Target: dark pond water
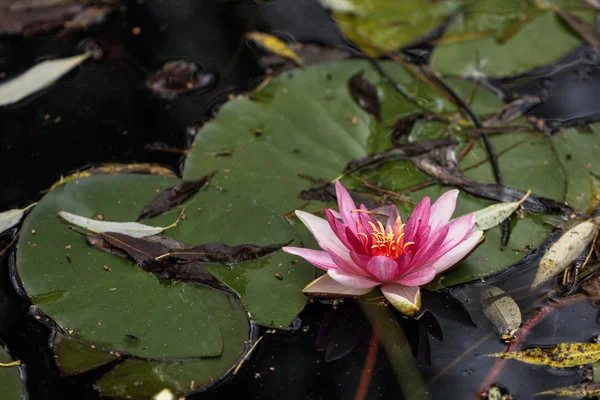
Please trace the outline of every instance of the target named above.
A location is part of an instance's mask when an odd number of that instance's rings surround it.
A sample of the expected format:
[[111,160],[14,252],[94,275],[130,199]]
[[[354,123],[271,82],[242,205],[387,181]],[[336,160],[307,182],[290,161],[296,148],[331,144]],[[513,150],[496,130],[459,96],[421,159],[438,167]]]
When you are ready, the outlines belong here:
[[[64,78],[64,83],[13,106],[0,110],[0,211],[38,200],[41,192],[62,176],[86,166],[106,162],[152,162],[164,164],[178,171],[183,157],[180,153],[155,150],[159,146],[183,149],[190,145],[192,129],[208,119],[229,94],[244,92],[260,83],[265,74],[251,48],[240,42],[243,33],[253,30],[273,32],[301,42],[313,42],[335,46],[347,46],[332,20],[320,6],[309,0],[287,0],[274,2],[181,0],[175,1],[129,2],[126,13],[112,15],[106,23],[82,33],[3,37],[0,41],[0,70],[10,78],[38,60],[66,55],[92,40],[102,49],[103,56]],[[370,345],[371,328],[357,303],[347,302],[339,305],[312,303],[301,314],[293,332],[268,336],[240,374],[214,391],[198,397],[221,398],[228,396],[262,399],[354,399]],[[504,350],[505,345],[492,336],[472,352],[468,349],[495,329],[482,313],[473,286],[463,286],[443,294],[424,294],[424,308],[434,312],[418,321],[400,319],[432,399],[471,399],[495,362],[481,355]],[[28,395],[32,399],[98,399],[92,387],[94,374],[72,378],[60,377],[47,344],[50,331],[29,315],[29,302],[15,293],[9,272],[14,253],[5,255],[0,266],[0,339],[14,357],[23,361]],[[529,112],[546,121],[549,127],[595,120],[600,112],[600,63],[587,49],[579,49],[557,65],[500,83],[508,98],[513,92],[540,95],[546,100]],[[581,301],[552,313],[534,328],[535,345],[547,345],[573,339],[586,340],[600,333],[598,309],[588,301]],[[205,90],[169,99],[154,95],[143,86],[147,75],[171,60],[187,60],[216,75],[216,82]],[[579,383],[590,369],[556,371],[514,363],[501,374],[501,382],[512,382],[509,389],[517,398],[528,398],[547,387],[550,380],[554,388]],[[396,399],[404,397],[398,377],[406,372],[394,369],[381,348],[375,358],[367,399]],[[517,289],[533,279],[534,265],[526,265],[508,279],[506,273],[489,281],[506,290]],[[526,309],[537,296],[516,291],[519,304]],[[9,243],[13,231],[0,236],[0,248]],[[466,356],[446,372],[444,368],[466,351]],[[143,27],[140,35],[131,35],[133,27]],[[451,294],[462,306],[448,299]]]

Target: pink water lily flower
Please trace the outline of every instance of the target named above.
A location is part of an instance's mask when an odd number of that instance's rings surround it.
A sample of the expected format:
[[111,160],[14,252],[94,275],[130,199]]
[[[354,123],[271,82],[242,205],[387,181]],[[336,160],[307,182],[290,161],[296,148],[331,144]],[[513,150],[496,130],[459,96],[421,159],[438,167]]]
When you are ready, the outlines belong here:
[[327,220],[299,210],[295,213],[312,233],[323,251],[294,247],[283,247],[285,252],[302,257],[328,273],[307,286],[303,292],[309,294],[348,295],[353,296],[365,294],[375,287],[381,285],[381,290],[386,299],[395,307],[408,316],[414,316],[420,308],[420,286],[429,283],[439,274],[457,263],[477,246],[482,236],[482,231],[473,229],[475,225],[475,215],[469,214],[450,221],[456,205],[458,190],[451,190],[445,193],[431,206],[429,197],[422,198],[404,225],[395,205],[390,204],[369,210],[362,204],[358,209],[345,188],[336,180],[335,185],[340,213],[326,209]]

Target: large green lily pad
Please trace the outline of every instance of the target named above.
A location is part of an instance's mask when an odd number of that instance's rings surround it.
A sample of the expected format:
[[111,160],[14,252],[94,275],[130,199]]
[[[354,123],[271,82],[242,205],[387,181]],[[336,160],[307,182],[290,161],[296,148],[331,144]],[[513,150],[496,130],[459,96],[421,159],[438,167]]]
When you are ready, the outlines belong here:
[[382,51],[387,52],[397,50],[419,39],[432,31],[441,24],[460,7],[460,1],[449,1],[433,2],[426,0],[400,1],[378,0],[348,0],[344,2],[352,5],[351,10],[342,10],[333,8],[333,14],[342,32],[368,54],[375,56],[379,55]]
[[598,162],[598,156],[600,153],[600,124],[591,124],[592,132],[580,132],[573,128],[559,132],[551,137],[567,177],[567,201],[569,205],[577,210],[585,212],[596,205],[598,201],[598,196],[600,189],[600,162]]
[[[350,160],[391,147],[390,124],[378,124],[355,104],[347,89],[348,79],[362,69],[379,91],[385,121],[406,114],[405,104],[410,104],[413,110],[419,110],[411,103],[402,103],[397,94],[363,61],[353,61],[315,67],[276,78],[259,93],[252,96],[255,100],[239,98],[225,105],[216,118],[201,129],[185,165],[184,176],[189,179],[201,176],[211,170],[224,171],[216,176],[213,182],[222,187],[235,189],[248,196],[269,204],[283,214],[301,207],[316,209],[323,207],[323,202],[310,205],[299,197],[300,190],[312,187],[312,182],[299,178],[301,174],[332,181]],[[507,134],[495,136],[492,140],[499,153],[506,184],[561,201],[564,195],[564,177],[550,139],[538,133],[530,132],[525,134]],[[514,224],[509,249],[500,252],[500,228],[489,231],[487,242],[466,262],[444,277],[444,285],[456,284],[499,271],[521,259],[526,254],[517,250],[541,243],[552,229],[538,216],[528,216]],[[393,161],[360,173],[361,177],[385,189],[400,191],[431,180],[408,161]],[[494,182],[484,148],[480,144],[475,146],[461,164],[470,178],[483,183]],[[421,122],[416,124],[408,139],[414,141],[439,138],[449,134],[464,143],[470,138],[453,135],[442,122]],[[456,215],[474,211],[492,203],[463,194]],[[474,97],[473,108],[480,116],[493,110],[493,103],[483,92]],[[436,198],[448,188],[437,185],[410,194],[415,201],[426,195]],[[450,112],[454,109],[436,94],[430,94],[434,99],[427,104],[439,103],[437,112]],[[397,64],[384,63],[387,72],[401,76],[406,73]],[[343,181],[348,186],[358,190],[362,187],[351,176]],[[407,213],[412,207],[406,203],[400,205]],[[468,89],[459,85],[462,95],[466,97]],[[356,126],[347,119],[356,115]],[[228,157],[218,156],[229,150]],[[260,128],[260,136],[254,133]],[[515,140],[521,143],[513,147]]]
[[[433,68],[443,74],[479,77],[483,76],[492,77],[515,75],[554,62],[576,48],[583,44],[582,40],[562,22],[556,13],[548,11],[529,16],[530,20],[517,23],[522,25],[517,33],[500,43],[495,35],[473,38],[467,38],[438,45],[434,50],[430,61]],[[458,22],[446,32],[446,37],[465,35],[473,32],[469,28],[476,24]],[[470,18],[468,13],[465,20]],[[485,24],[479,28],[486,28]]]
[[[21,380],[19,367],[0,367],[0,386],[2,389],[2,399],[11,400],[21,400],[25,398],[22,381]],[[0,363],[4,364],[8,364],[14,361],[0,345]]]
[[[299,198],[300,191],[312,187],[312,183],[298,175],[304,175],[330,180],[338,176],[348,162],[375,150],[378,145],[370,142],[371,132],[382,129],[373,118],[359,107],[349,93],[348,82],[351,77],[362,70],[377,90],[382,104],[383,119],[388,126],[398,117],[425,110],[440,113],[456,112],[456,108],[433,89],[411,76],[398,65],[392,62],[382,63],[383,69],[421,101],[422,108],[408,101],[393,89],[368,62],[355,60],[321,65],[291,72],[276,77],[260,92],[251,93],[250,98],[239,97],[224,105],[216,118],[203,126],[197,134],[193,147],[186,160],[183,175],[185,179],[194,179],[215,170],[220,171],[213,179],[214,184],[230,189],[268,205],[282,215],[304,206],[307,202]],[[477,112],[488,113],[501,102],[483,89],[462,81],[450,82],[461,95],[475,94],[473,107]]]
[[[160,280],[139,268],[131,261],[92,248],[83,237],[68,229],[68,225],[56,215],[58,211],[64,210],[87,217],[101,214],[107,219],[117,221],[132,221],[147,202],[159,191],[176,184],[177,180],[165,177],[141,175],[96,176],[65,184],[47,194],[25,220],[18,246],[17,261],[19,279],[34,304],[72,338],[110,355],[128,355],[182,365],[182,371],[198,374],[195,379],[197,387],[202,387],[229,369],[245,350],[250,331],[248,316],[259,323],[271,327],[287,327],[307,301],[300,291],[314,276],[312,266],[295,263],[295,258],[280,251],[257,261],[238,264],[230,268],[220,265],[205,265],[207,269],[237,292],[245,311],[235,298],[214,289],[198,285]],[[144,223],[163,227],[174,221],[181,207],[187,208],[187,218],[164,234],[190,244],[213,242],[232,244],[252,243],[262,245],[286,242],[296,238],[295,230],[284,220],[254,201],[210,187],[202,190],[179,207]],[[78,346],[59,341],[55,346],[59,364],[65,373],[82,372],[112,358],[98,354],[82,356]],[[186,360],[193,360],[194,367],[188,371]],[[181,378],[173,371],[171,381]],[[276,279],[274,273],[282,274],[283,280]]]

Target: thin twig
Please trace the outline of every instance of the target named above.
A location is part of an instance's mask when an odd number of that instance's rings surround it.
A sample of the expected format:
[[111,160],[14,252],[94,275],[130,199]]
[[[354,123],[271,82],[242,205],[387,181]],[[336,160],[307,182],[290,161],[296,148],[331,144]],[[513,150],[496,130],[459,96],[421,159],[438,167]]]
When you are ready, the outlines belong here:
[[237,365],[233,372],[233,375],[237,375],[243,364],[249,357],[253,352],[262,339],[263,339],[264,335],[261,335],[257,340],[252,346],[249,350],[242,358]]
[[[547,304],[542,308],[535,312],[521,327],[517,335],[515,335],[506,348],[505,353],[514,351],[529,334],[535,326],[539,324],[549,313],[568,304],[578,301],[586,297],[582,293]],[[499,358],[490,370],[479,389],[475,398],[476,399],[480,398],[481,395],[486,392],[489,386],[493,384],[501,373],[508,359]],[[533,303],[530,308],[534,306]]]
[[22,228],[20,228],[18,232],[14,235],[10,242],[4,248],[1,252],[0,250],[0,257],[4,255],[4,254],[16,241],[20,235],[21,231]]

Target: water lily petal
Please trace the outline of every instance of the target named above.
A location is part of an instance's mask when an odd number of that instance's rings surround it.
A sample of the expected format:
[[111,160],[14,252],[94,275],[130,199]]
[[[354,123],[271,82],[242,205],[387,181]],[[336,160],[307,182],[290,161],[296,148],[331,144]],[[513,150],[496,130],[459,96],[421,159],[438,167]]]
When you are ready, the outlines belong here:
[[340,271],[354,276],[369,276],[368,272],[363,268],[355,263],[351,256],[351,252],[347,252],[346,254],[340,254],[330,253],[330,256],[334,263],[338,266]]
[[419,232],[420,228],[425,226],[429,224],[430,212],[430,198],[426,196],[419,202],[412,213],[408,219],[404,230],[405,236],[405,241],[414,241],[415,236]]
[[294,211],[298,217],[311,232],[322,249],[330,253],[343,254],[349,251],[335,234],[326,220],[315,216],[309,213],[298,210]]
[[381,287],[381,291],[385,297],[394,307],[407,316],[412,317],[421,309],[421,300],[419,286],[406,286],[398,284],[386,284]]
[[372,288],[379,285],[380,283],[368,278],[364,277],[350,275],[338,270],[330,269],[327,272],[332,279],[345,286],[356,289],[365,289]]
[[366,270],[376,279],[381,282],[388,282],[397,276],[399,272],[399,268],[397,262],[390,258],[385,256],[375,256],[371,258],[366,266]]
[[410,272],[409,274],[405,275],[400,278],[395,280],[396,283],[408,286],[419,286],[424,285],[430,282],[435,278],[436,274],[435,268],[431,267],[426,267]]
[[335,181],[336,194],[338,205],[338,207],[344,223],[347,226],[351,229],[353,233],[357,234],[356,222],[354,221],[358,218],[355,214],[354,216],[352,211],[357,209],[355,204],[347,190],[346,190],[338,180]]
[[330,209],[328,209],[332,214],[335,218],[340,220],[342,219],[341,215],[338,211]]
[[445,239],[448,234],[449,230],[448,226],[445,226],[437,232],[431,236],[427,242],[422,246],[418,249],[411,262],[407,269],[410,271],[417,269],[425,265],[427,261],[432,260],[434,255],[443,243]]
[[329,298],[332,297],[350,297],[359,296],[370,292],[373,288],[357,289],[348,287],[341,284],[330,277],[330,276],[326,274],[309,283],[303,290],[303,293],[308,296]]
[[[347,227],[345,227],[345,237],[348,243],[348,248],[360,254],[366,254],[367,252],[367,248],[363,242]],[[369,244],[368,241],[367,244]]]
[[429,260],[434,260],[442,256],[463,241],[472,231],[475,224],[475,218],[474,214],[467,214],[456,219],[447,224],[448,230],[449,228],[448,234],[442,245],[429,258]]
[[337,219],[336,219],[331,210],[327,209],[325,212],[326,214],[327,220],[331,228],[334,233],[338,238],[347,248],[352,248],[349,242],[346,235],[346,227]]
[[457,263],[469,253],[477,244],[484,232],[479,230],[473,232],[464,240],[433,263],[432,266],[439,274]]
[[450,190],[441,195],[431,207],[430,213],[429,224],[431,227],[431,232],[433,233],[448,223],[456,207],[456,202],[459,192],[458,190],[454,189],[455,190]]
[[324,251],[315,250],[302,248],[286,246],[282,248],[283,251],[290,254],[297,255],[303,258],[307,261],[316,266],[324,270],[335,269],[339,269],[328,253]]

